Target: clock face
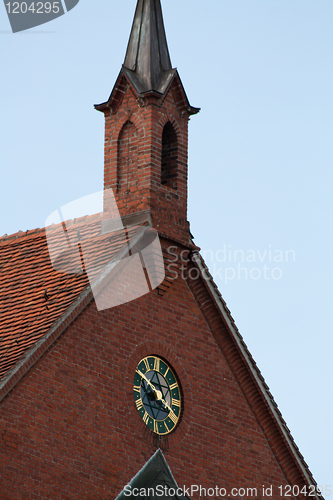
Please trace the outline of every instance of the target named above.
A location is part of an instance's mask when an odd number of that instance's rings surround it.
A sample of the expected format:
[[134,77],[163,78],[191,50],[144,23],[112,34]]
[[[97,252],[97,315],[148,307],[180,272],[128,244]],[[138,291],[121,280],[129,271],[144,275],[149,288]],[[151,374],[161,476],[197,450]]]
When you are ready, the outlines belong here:
[[137,366],[135,373],[133,388],[136,406],[142,419],[151,431],[157,434],[162,435],[170,433],[176,426],[180,418],[181,410],[181,397],[180,388],[176,378],[171,368],[167,362],[156,356],[152,355],[141,360]]

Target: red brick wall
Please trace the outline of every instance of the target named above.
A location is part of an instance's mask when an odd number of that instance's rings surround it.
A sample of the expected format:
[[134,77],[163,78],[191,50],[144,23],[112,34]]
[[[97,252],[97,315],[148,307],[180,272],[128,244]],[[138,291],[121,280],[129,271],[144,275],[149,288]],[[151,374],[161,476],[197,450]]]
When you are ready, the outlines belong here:
[[[168,360],[178,375],[182,386],[184,406],[182,420],[173,434],[162,439],[160,444],[178,485],[200,484],[204,487],[249,487],[286,484],[286,480],[248,403],[220,348],[185,281],[179,277],[162,298],[155,291],[134,301],[99,313],[92,302],[4,402],[0,408],[0,500],[46,499],[59,500],[113,499],[146,462],[158,447],[158,439],[142,424],[135,406],[132,388],[135,367],[140,359],[149,354],[160,355]],[[191,290],[196,294],[194,283]]]

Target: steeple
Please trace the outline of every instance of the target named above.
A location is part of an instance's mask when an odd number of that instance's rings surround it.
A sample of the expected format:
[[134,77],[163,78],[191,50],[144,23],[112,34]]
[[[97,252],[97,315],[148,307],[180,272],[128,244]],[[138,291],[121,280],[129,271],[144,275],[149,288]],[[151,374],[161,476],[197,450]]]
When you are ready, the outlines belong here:
[[[94,107],[105,114],[105,141],[104,188],[113,190],[121,217],[148,214],[154,228],[167,238],[188,245],[190,240],[189,225],[187,218],[187,165],[188,123],[190,116],[197,113],[200,109],[191,107],[177,70],[172,68],[165,33],[160,0],[137,0],[137,4],[124,63],[108,100]],[[106,202],[104,202],[104,211],[110,211]]]
[[170,72],[172,68],[166,37],[163,20],[160,0],[139,0],[137,5],[127,50],[124,63],[124,67],[134,73],[140,80],[147,91],[161,91],[161,78],[164,72]]

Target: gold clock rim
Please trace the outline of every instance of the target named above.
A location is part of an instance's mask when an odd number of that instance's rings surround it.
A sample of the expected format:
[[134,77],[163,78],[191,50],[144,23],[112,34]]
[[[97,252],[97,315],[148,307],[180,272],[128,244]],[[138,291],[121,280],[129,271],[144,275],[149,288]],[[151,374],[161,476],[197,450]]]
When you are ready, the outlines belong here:
[[[166,365],[168,369],[166,373],[170,370],[176,382],[179,393],[179,400],[175,401],[179,402],[179,407],[180,409],[178,417],[177,415],[177,420],[172,428],[166,432],[157,432],[149,428],[147,422],[145,422],[143,417],[140,415],[141,419],[151,432],[158,435],[166,435],[171,433],[175,430],[179,423],[182,413],[182,393],[180,383],[178,378],[174,370],[168,361],[164,358],[158,355],[152,354],[141,358],[136,367],[136,371],[139,365],[145,360],[149,358],[153,358],[161,361]],[[165,375],[158,370],[149,366],[149,370],[146,365],[147,371],[155,371],[160,374],[165,380],[168,385],[170,391],[171,397],[171,401],[173,401],[172,395],[169,383],[165,377]],[[145,409],[145,414],[149,415],[149,419],[150,417],[154,422],[164,422],[164,426],[168,429],[168,427],[165,421],[170,416],[166,416],[164,420],[157,420],[150,416]],[[140,398],[135,400],[135,402],[140,401],[143,407],[144,406],[140,393]],[[133,385],[133,390],[137,386]],[[171,407],[173,404],[171,402]],[[139,411],[139,408],[136,409]]]

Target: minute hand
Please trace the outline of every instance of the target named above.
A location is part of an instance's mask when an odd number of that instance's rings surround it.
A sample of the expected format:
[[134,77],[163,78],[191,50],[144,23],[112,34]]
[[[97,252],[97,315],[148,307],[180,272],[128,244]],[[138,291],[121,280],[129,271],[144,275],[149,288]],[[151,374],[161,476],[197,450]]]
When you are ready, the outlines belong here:
[[144,379],[149,386],[150,386],[154,393],[156,398],[156,400],[161,401],[162,404],[170,411],[172,411],[172,409],[162,397],[158,397],[161,395],[162,395],[160,391],[157,391],[155,387],[150,381],[139,369],[136,370],[140,377]]
[[156,392],[156,388],[155,387],[150,381],[140,370],[136,370],[138,374],[139,374],[141,378],[143,378],[146,382],[151,388],[154,392],[154,393]]

